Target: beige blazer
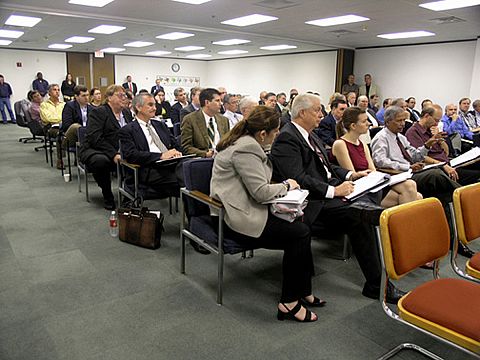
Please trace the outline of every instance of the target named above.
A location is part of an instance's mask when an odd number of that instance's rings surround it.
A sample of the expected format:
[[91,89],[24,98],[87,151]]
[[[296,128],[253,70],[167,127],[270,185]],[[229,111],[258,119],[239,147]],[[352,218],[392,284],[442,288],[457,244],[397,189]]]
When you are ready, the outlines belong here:
[[287,194],[286,187],[282,184],[270,184],[272,173],[272,166],[263,149],[257,141],[250,135],[245,135],[226,149],[216,154],[212,172],[211,187],[211,196],[223,203],[226,212],[225,221],[229,227],[239,233],[258,238],[262,233],[268,218],[269,205],[263,205],[262,202],[269,201]]
[[[379,89],[377,85],[372,83],[370,87],[370,90],[369,95],[371,96],[375,94],[376,95],[380,98],[380,93]],[[367,94],[366,89],[366,85],[362,85],[359,89],[359,96],[364,95],[366,96]],[[371,100],[369,99],[368,99],[369,101]]]
[[[181,124],[181,139],[182,151],[184,155],[195,154],[204,158],[209,148],[208,135],[205,119],[201,109],[200,109],[184,117]],[[221,138],[227,134],[229,130],[229,120],[224,116],[217,113],[214,117],[215,119],[220,138]]]

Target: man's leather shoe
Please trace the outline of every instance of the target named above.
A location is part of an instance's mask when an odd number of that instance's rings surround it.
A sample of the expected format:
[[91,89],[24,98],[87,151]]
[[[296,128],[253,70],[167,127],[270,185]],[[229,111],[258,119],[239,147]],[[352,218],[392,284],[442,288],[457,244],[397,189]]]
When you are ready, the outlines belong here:
[[[389,280],[387,283],[387,289],[386,302],[392,304],[397,304],[400,298],[404,296],[407,293],[397,289]],[[366,282],[363,289],[362,294],[363,296],[378,300],[379,300],[380,296],[380,286],[376,285],[372,285],[370,282]]]
[[471,249],[464,245],[460,243],[458,245],[458,254],[466,257],[469,258],[473,257],[475,254],[475,252],[471,250]]
[[210,254],[211,252],[205,248],[194,241],[192,240],[190,240],[190,243],[194,250],[201,254],[206,255]]
[[115,210],[116,206],[115,205],[114,199],[105,199],[104,202],[104,208],[108,210]]

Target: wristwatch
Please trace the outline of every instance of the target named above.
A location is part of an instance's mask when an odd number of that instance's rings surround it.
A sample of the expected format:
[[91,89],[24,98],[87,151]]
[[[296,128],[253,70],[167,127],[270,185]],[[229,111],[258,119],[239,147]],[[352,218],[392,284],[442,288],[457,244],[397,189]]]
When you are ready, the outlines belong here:
[[286,186],[288,192],[290,189],[290,185],[285,179],[282,183]]

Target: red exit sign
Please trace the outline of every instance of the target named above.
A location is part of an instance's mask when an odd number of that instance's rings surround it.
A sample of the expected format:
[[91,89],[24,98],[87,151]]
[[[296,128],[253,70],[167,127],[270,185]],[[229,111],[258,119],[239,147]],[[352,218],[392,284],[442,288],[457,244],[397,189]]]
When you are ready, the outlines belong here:
[[17,62],[16,65],[18,67],[22,67],[22,62]]

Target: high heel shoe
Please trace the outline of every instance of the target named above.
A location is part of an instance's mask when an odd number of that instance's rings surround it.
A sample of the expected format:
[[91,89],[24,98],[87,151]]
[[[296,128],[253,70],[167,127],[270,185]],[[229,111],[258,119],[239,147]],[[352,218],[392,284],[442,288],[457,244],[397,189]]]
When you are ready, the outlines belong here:
[[312,302],[307,301],[306,298],[302,298],[300,299],[302,303],[308,306],[315,307],[321,307],[325,306],[327,302],[314,296],[314,301]]
[[302,322],[313,322],[317,320],[318,316],[314,318],[312,318],[312,312],[305,308],[306,312],[305,318],[302,321],[294,316],[301,310],[302,306],[298,301],[294,308],[290,310],[284,303],[280,303],[286,308],[288,312],[286,313],[278,309],[277,318],[278,320],[283,321],[285,318],[285,316],[291,317],[297,321]]

